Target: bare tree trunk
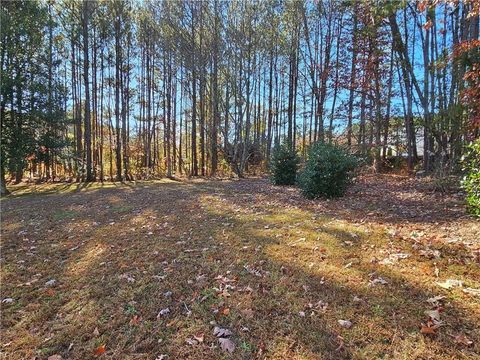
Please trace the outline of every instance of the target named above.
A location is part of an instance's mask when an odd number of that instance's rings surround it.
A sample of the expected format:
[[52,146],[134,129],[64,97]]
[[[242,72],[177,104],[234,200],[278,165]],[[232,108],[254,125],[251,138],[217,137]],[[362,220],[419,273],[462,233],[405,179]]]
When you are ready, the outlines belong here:
[[[116,136],[116,181],[122,181],[122,171],[121,148],[120,123],[120,113],[121,75],[121,66],[122,60],[120,40],[120,15],[121,14],[117,13],[114,26],[115,30],[115,55],[116,53],[115,62],[115,110],[116,126],[115,130]],[[122,11],[118,8],[123,5],[117,2],[116,7],[116,11],[118,12]]]
[[212,85],[213,97],[213,119],[211,135],[211,176],[214,176],[216,174],[218,165],[217,146],[218,128],[220,121],[219,105],[220,101],[218,87],[218,67],[219,27],[219,17],[218,0],[214,0],[214,31],[215,37],[213,43],[213,81]]
[[335,70],[334,91],[332,104],[329,122],[329,128],[328,139],[330,144],[332,142],[333,134],[333,122],[335,114],[335,109],[339,84],[339,58],[340,42],[342,31],[342,23],[340,19],[339,29],[338,31],[336,51]]
[[268,102],[268,113],[267,136],[267,144],[266,155],[267,163],[270,159],[270,156],[272,144],[272,136],[273,104],[273,79],[274,57],[274,52],[273,47],[270,51],[269,79]]
[[169,53],[168,57],[167,80],[166,98],[167,104],[166,131],[165,129],[166,135],[166,140],[167,152],[166,156],[167,162],[167,177],[172,177],[172,173],[171,150],[171,129],[172,107],[172,66],[171,61],[172,63],[172,57]]
[[198,176],[197,150],[196,137],[197,137],[196,132],[196,105],[196,70],[195,43],[195,30],[196,24],[195,22],[196,4],[192,2],[192,12],[191,35],[191,52],[192,74],[192,105],[191,138],[191,160],[192,164],[191,175],[194,176]]
[[356,15],[356,11],[357,7],[355,7],[353,13],[353,25],[352,44],[353,48],[352,53],[351,72],[350,79],[350,86],[348,108],[347,136],[347,143],[349,148],[351,147],[352,133],[353,106],[354,97],[354,93],[356,89],[356,71],[357,49],[357,34],[358,20]]
[[103,154],[104,138],[104,130],[103,111],[104,89],[104,56],[103,39],[102,41],[102,45],[100,57],[101,57],[101,65],[100,63],[101,71],[101,88],[100,93],[101,91],[100,98],[100,136],[99,157],[100,179],[102,183],[104,180]]
[[127,116],[128,118],[129,90],[129,80],[130,74],[129,74],[130,38],[131,34],[128,32],[127,39],[127,61],[126,71],[121,73],[121,82],[122,106],[122,126],[121,133],[122,137],[123,167],[123,177],[126,181],[130,180],[129,173],[129,167],[128,144],[128,138],[127,131],[128,123]]
[[382,151],[383,160],[385,161],[387,155],[388,141],[390,126],[389,127],[390,122],[391,104],[392,93],[393,85],[393,79],[394,57],[394,52],[392,47],[391,51],[390,56],[389,79],[388,77],[388,90],[386,102],[387,105],[384,125],[383,128],[383,153]]
[[0,166],[0,196],[5,196],[9,194],[10,194],[6,186],[5,173],[3,166]]
[[86,181],[88,182],[93,181],[92,166],[91,132],[90,105],[89,71],[89,45],[88,22],[90,16],[89,1],[83,1],[82,22],[83,41],[84,63],[83,61],[84,69],[85,102],[84,117],[85,136],[86,158]]
[[198,3],[200,7],[199,16],[199,42],[198,61],[200,66],[199,73],[199,89],[200,125],[200,141],[199,145],[200,149],[200,161],[201,175],[205,176],[206,165],[205,158],[205,110],[206,106],[205,101],[206,81],[205,76],[205,57],[203,47],[203,36],[204,32],[203,15],[203,4],[200,0]]

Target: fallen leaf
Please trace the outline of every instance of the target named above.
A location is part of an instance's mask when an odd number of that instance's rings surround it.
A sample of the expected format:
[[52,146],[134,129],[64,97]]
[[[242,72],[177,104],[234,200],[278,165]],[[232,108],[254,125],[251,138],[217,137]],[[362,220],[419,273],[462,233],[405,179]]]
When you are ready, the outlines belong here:
[[440,320],[440,314],[438,310],[428,310],[424,312],[426,313],[425,314],[431,318],[433,320],[439,322]]
[[224,316],[228,316],[230,312],[230,309],[228,308],[223,308],[221,312]]
[[226,298],[231,296],[226,289],[224,289],[218,293],[219,298],[220,297],[222,297]]
[[160,317],[168,315],[170,313],[170,309],[169,308],[165,308],[165,309],[160,310],[157,316],[157,319],[161,318]]
[[435,328],[426,326],[424,325],[422,325],[420,332],[423,334],[435,334]]
[[100,356],[106,352],[106,345],[104,344],[100,346],[95,349],[94,354],[96,356]]
[[351,321],[347,320],[338,320],[338,322],[340,325],[341,326],[348,329],[349,327],[350,329],[352,325],[353,325]]
[[462,345],[467,346],[471,346],[473,343],[473,341],[468,338],[468,337],[463,334],[459,334],[459,335],[454,336],[454,339],[456,343]]
[[384,285],[388,284],[388,282],[382,278],[381,277],[377,277],[379,278],[376,278],[372,280],[370,280],[369,285],[372,286],[379,284]]
[[193,345],[197,345],[198,343],[198,341],[194,339],[190,338],[188,338],[184,341],[186,341],[186,343],[193,346]]
[[422,326],[420,332],[423,334],[435,334],[437,329],[441,326],[442,326],[442,323],[438,320],[434,320],[436,319],[429,318],[426,324],[421,324]]
[[408,258],[409,256],[410,258],[410,254],[406,253],[395,253],[391,254],[386,258],[379,262],[379,264],[386,265],[393,265],[399,261],[399,260]]
[[127,282],[131,283],[135,282],[135,278],[134,277],[127,274],[121,274],[123,275],[119,275],[119,279],[126,279],[127,281]]
[[325,312],[327,309],[328,305],[329,304],[321,300],[320,300],[313,306],[317,309],[323,312]]
[[52,355],[48,357],[48,360],[62,360],[62,356],[57,354],[53,355]]
[[361,303],[365,301],[359,297],[355,295],[353,298],[353,302],[357,303]]
[[448,289],[452,288],[453,287],[461,287],[463,286],[463,282],[459,280],[451,279],[449,279],[444,282],[436,282],[436,284],[443,288]]
[[141,319],[142,318],[137,315],[134,315],[130,321],[130,325],[135,326],[136,326],[140,323]]
[[441,257],[441,254],[439,250],[433,250],[429,248],[427,248],[427,249],[419,251],[420,255],[428,258],[431,259],[435,258],[438,259]]
[[202,333],[200,334],[194,335],[193,338],[200,343],[203,343],[204,339],[204,334]]
[[300,238],[297,240],[289,243],[288,245],[291,246],[295,246],[297,243],[306,241],[306,238],[302,238],[304,237]]
[[220,344],[221,349],[230,353],[233,353],[235,349],[235,345],[232,340],[231,340],[227,338],[219,338],[218,340]]
[[478,296],[480,296],[480,289],[478,289],[467,287],[469,288],[465,288],[464,287],[463,292],[467,293],[471,295]]
[[215,326],[213,334],[218,337],[227,337],[232,335],[233,334],[230,330],[222,328]]
[[442,299],[443,300],[446,297],[444,296],[439,295],[428,299],[426,301],[433,306],[438,306],[438,305]]

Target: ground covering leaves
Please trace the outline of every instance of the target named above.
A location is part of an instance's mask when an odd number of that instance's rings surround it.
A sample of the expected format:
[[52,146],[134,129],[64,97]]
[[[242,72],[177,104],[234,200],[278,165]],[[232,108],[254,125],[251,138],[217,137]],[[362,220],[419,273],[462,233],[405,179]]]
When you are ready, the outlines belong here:
[[123,184],[69,184],[16,187],[9,198],[2,200],[2,250],[1,255],[2,325],[1,354],[5,359],[77,359],[100,358],[123,359],[221,359],[225,358],[312,359],[472,359],[480,357],[480,223],[466,215],[461,193],[437,193],[428,181],[387,175],[360,177],[343,198],[336,200],[304,200],[295,187],[273,187],[266,179],[154,181]]

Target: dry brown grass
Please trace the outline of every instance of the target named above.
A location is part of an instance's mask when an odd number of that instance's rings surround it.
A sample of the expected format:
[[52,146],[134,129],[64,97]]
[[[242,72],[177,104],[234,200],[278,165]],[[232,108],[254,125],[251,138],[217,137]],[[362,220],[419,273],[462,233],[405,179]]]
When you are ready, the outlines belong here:
[[[92,359],[98,346],[105,345],[106,352],[100,358],[123,359],[154,359],[164,353],[170,359],[268,358],[273,359],[472,359],[480,357],[480,300],[461,288],[443,289],[435,283],[448,279],[464,281],[464,287],[480,288],[478,222],[466,217],[458,196],[433,193],[428,185],[392,177],[360,179],[345,198],[333,201],[305,201],[293,187],[272,187],[264,180],[175,182],[171,181],[142,182],[134,185],[47,185],[35,188],[20,188],[8,199],[2,201],[2,298],[12,298],[14,302],[2,304],[2,356],[6,359],[45,359],[54,354],[71,359]],[[432,335],[420,334],[421,324],[429,320],[424,311],[433,309],[426,299],[443,294],[440,310],[443,325]],[[236,348],[232,355],[222,351],[213,333],[214,325],[230,329]],[[400,252],[408,256],[388,265],[382,260]],[[203,342],[191,346],[186,340],[203,334]],[[472,345],[458,343],[458,334],[474,341]],[[351,329],[342,328],[339,319],[352,321]],[[371,285],[370,281],[382,277],[388,284]],[[159,310],[170,309],[170,314],[157,317]],[[57,280],[52,287],[44,284],[51,279]]]

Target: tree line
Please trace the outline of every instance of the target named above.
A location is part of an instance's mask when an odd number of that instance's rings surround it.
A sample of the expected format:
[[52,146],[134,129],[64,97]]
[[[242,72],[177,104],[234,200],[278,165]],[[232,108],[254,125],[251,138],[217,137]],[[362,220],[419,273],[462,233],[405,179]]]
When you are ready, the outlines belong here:
[[369,158],[378,172],[391,155],[405,156],[409,172],[421,165],[426,172],[455,170],[466,143],[479,135],[478,87],[480,70],[479,6],[477,1],[404,1],[328,0],[309,2],[291,0],[239,1],[204,0],[200,1],[94,1],[54,0],[1,2],[1,181],[3,192],[7,178],[19,183],[25,175],[45,180],[68,179],[75,181],[114,180],[118,181],[174,175],[205,176],[233,172],[240,176],[252,171],[261,171],[268,162],[274,146],[285,142],[305,157],[309,145],[318,142],[340,143],[353,152]]

